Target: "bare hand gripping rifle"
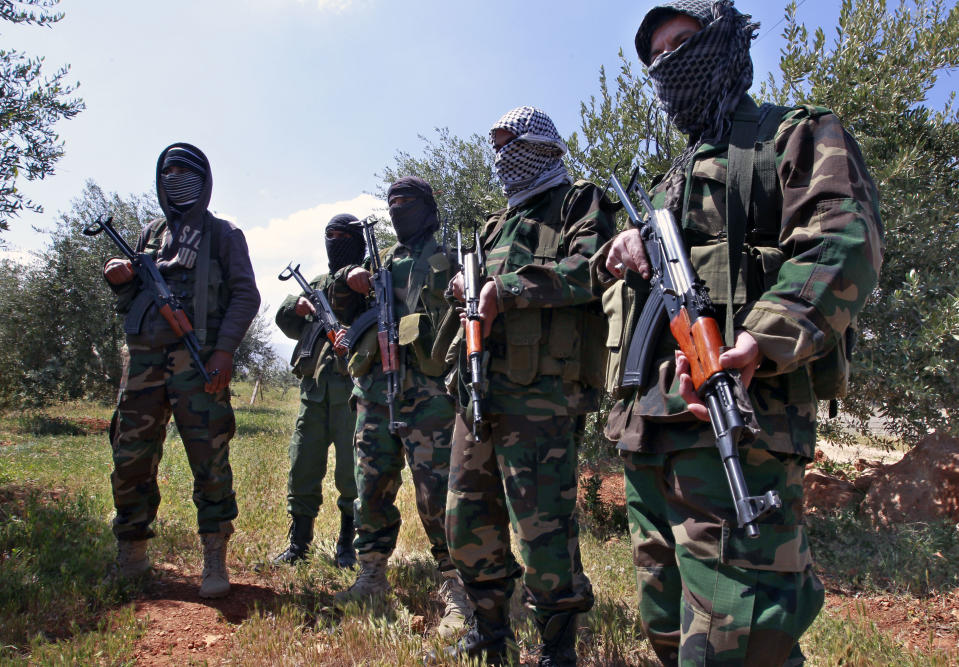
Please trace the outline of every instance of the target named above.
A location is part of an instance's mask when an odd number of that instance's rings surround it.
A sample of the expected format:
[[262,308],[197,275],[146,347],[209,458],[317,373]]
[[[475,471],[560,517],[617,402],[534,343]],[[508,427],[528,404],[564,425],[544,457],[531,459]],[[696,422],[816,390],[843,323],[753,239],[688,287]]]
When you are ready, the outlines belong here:
[[474,238],[474,246],[472,251],[464,253],[461,233],[457,231],[457,247],[459,263],[463,267],[464,283],[465,309],[466,319],[464,323],[470,378],[469,385],[471,397],[473,417],[473,434],[475,439],[480,440],[483,420],[482,395],[485,390],[486,381],[482,371],[483,353],[482,325],[483,321],[479,314],[479,297],[483,282],[482,273],[484,262],[480,240],[478,232]]
[[[300,265],[293,267],[291,261],[286,268],[279,274],[278,279],[284,281],[294,278],[316,311],[317,322],[325,335],[335,347],[336,335],[342,328],[323,291],[319,289],[313,289],[299,270]],[[304,348],[308,350],[312,350],[315,339],[307,342]]]
[[199,355],[200,346],[188,317],[161,274],[152,255],[147,253],[136,253],[112,226],[112,216],[108,217],[101,216],[98,220],[85,228],[82,232],[88,236],[95,236],[102,232],[106,232],[120,250],[130,261],[144,288],[150,292],[161,316],[165,319],[174,333],[182,340],[194,363],[206,383],[211,383],[211,375],[207,371]]
[[[654,209],[647,194],[638,184],[635,171],[628,187],[624,188],[614,173],[608,181],[619,198],[632,224],[638,228],[652,269],[651,292],[642,312],[626,357],[623,386],[644,386],[657,342],[666,323],[690,364],[692,381],[697,392],[706,405],[734,503],[739,524],[751,539],[760,536],[755,521],[766,513],[781,507],[781,499],[774,489],[761,496],[749,496],[737,450],[745,429],[745,422],[737,404],[733,389],[734,381],[729,372],[721,367],[719,360],[724,344],[706,286],[697,276],[688,257],[675,219],[667,209]],[[642,220],[629,196],[630,191],[637,193],[648,216]]]

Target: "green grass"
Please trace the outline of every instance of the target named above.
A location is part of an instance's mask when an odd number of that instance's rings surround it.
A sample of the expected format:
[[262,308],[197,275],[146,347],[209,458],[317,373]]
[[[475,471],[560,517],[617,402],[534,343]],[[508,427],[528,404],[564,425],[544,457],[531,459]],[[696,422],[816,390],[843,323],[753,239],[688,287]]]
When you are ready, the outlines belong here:
[[[109,525],[113,512],[109,480],[111,465],[106,433],[93,431],[113,413],[110,405],[74,402],[39,412],[0,415],[0,634],[0,664],[134,664],[136,643],[146,629],[135,617],[131,601],[146,590],[147,582],[119,583],[105,576],[116,551]],[[408,472],[398,499],[404,520],[388,575],[395,594],[373,608],[335,606],[332,594],[350,585],[356,573],[337,569],[330,563],[339,520],[332,474],[327,475],[311,561],[293,568],[272,569],[261,566],[282,549],[286,538],[285,492],[288,467],[287,444],[296,415],[297,393],[271,392],[253,407],[247,405],[251,387],[238,385],[242,397],[236,401],[237,434],[230,446],[239,510],[228,558],[232,573],[274,593],[244,619],[234,621],[236,632],[223,642],[229,664],[323,664],[420,665],[426,651],[441,647],[431,634],[442,610],[435,592],[439,582],[416,511]],[[817,519],[809,528],[818,562],[840,588],[916,596],[955,588],[959,582],[949,565],[959,561],[956,533],[943,526],[914,526],[891,534],[874,532],[852,515]],[[639,630],[635,582],[628,536],[610,510],[596,505],[584,508],[583,563],[598,598],[579,635],[582,665],[657,665]],[[191,576],[201,568],[189,465],[175,429],[170,429],[158,479],[163,497],[150,554],[154,562]],[[852,623],[822,613],[803,643],[812,664],[934,664],[940,657],[908,650],[871,627],[867,619]],[[525,661],[535,661],[538,637],[518,590],[512,604],[513,622]],[[593,464],[610,465],[600,446],[589,446],[586,453]]]
[[879,631],[875,626],[861,611],[860,618],[851,622],[847,619],[821,613],[801,642],[810,665],[828,667],[839,665],[850,667],[946,667],[956,664],[956,656],[939,651],[920,653],[907,649]]
[[876,593],[884,592],[919,597],[959,588],[959,531],[955,525],[945,521],[899,525],[886,529],[873,529],[866,520],[849,511],[834,515],[808,518],[808,532],[813,553],[818,567],[826,573],[830,584],[843,590]]

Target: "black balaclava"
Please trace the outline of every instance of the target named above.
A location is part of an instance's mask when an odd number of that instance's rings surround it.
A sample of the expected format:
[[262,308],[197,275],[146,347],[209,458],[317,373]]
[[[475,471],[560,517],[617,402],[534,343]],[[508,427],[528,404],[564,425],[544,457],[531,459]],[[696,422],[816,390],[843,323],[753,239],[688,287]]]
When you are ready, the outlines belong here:
[[404,245],[412,247],[418,245],[439,227],[437,208],[430,185],[422,178],[411,176],[401,178],[391,185],[387,193],[388,202],[393,196],[411,197],[413,201],[389,206],[390,217],[398,239]]
[[198,155],[184,146],[177,146],[167,151],[161,168],[161,172],[172,166],[185,167],[187,171],[179,173],[160,174],[169,204],[179,213],[189,209],[201,196],[206,177],[206,170],[204,166],[204,160]]
[[361,264],[366,251],[366,247],[361,224],[355,216],[348,214],[340,214],[333,217],[326,226],[326,232],[339,231],[349,233],[349,238],[331,238],[327,235],[325,239],[330,272],[334,272],[346,266]]
[[[636,35],[637,54],[647,67],[658,99],[667,115],[680,130],[690,137],[689,145],[673,164],[677,167],[685,167],[697,148],[704,143],[720,142],[730,130],[732,113],[752,83],[753,67],[749,52],[751,42],[758,28],[749,15],[742,14],[734,8],[731,0],[708,2],[704,0],[676,0],[653,8],[645,17]],[[691,16],[705,26],[674,51],[664,53],[650,62],[650,44],[653,33],[664,21],[678,14]]]

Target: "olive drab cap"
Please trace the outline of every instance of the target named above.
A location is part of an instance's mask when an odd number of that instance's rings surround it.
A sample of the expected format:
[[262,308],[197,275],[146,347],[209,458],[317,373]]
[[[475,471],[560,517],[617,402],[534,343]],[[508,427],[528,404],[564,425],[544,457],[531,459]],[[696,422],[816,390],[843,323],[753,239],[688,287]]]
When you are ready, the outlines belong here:
[[647,12],[636,34],[635,41],[635,47],[639,58],[647,67],[651,64],[650,59],[651,38],[656,29],[668,18],[676,14],[683,14],[698,20],[703,27],[712,22],[713,18],[712,8],[714,3],[710,0],[674,0],[673,2],[669,2],[658,5]]

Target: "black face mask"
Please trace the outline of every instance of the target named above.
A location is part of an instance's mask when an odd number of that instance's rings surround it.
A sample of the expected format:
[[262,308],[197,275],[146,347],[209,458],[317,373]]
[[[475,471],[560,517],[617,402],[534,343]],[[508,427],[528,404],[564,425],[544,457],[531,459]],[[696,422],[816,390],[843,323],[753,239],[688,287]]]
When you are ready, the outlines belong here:
[[352,235],[346,238],[325,238],[330,271],[334,272],[346,266],[353,265],[357,265],[362,262],[365,252],[365,243],[363,238]]
[[414,245],[436,229],[436,213],[422,198],[417,198],[401,204],[390,205],[389,210],[392,223],[399,241],[405,245]]

